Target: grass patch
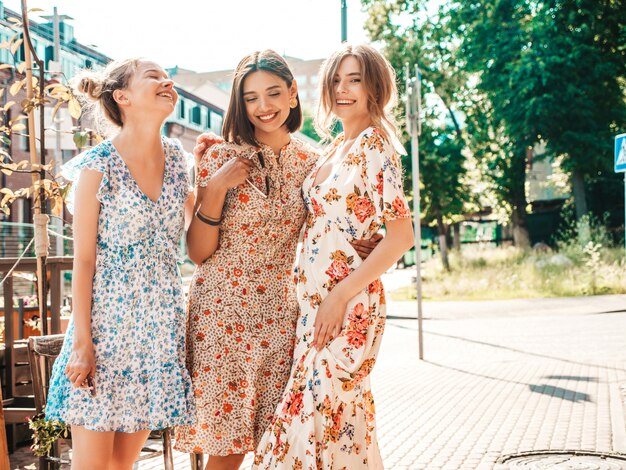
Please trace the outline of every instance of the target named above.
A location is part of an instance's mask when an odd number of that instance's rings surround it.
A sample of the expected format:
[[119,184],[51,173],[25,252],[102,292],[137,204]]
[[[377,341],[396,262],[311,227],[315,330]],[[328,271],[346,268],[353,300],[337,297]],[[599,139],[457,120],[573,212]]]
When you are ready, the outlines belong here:
[[[484,249],[476,248],[450,253],[451,272],[445,272],[439,258],[433,258],[422,265],[422,288],[424,299],[431,300],[487,300],[548,297],[563,297],[626,293],[626,266],[623,248],[603,248],[600,244],[582,246],[573,245],[561,245],[559,252],[536,253],[531,251],[523,251],[512,247]],[[398,301],[415,300],[416,294],[414,286],[399,288],[390,293],[392,299]]]

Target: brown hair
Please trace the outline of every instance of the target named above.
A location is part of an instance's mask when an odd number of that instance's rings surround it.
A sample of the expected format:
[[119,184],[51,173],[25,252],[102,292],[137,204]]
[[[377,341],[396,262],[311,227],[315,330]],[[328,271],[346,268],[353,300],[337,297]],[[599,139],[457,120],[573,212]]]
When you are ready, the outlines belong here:
[[[141,60],[138,58],[132,58],[123,60],[113,61],[108,64],[105,69],[101,71],[85,70],[74,79],[75,84],[74,87],[76,93],[83,96],[84,108],[95,108],[97,116],[97,121],[102,121],[101,117],[103,117],[117,128],[123,127],[123,123],[121,111],[113,96],[114,91],[120,89],[126,89]],[[102,125],[102,122],[96,123]]]
[[[246,77],[255,71],[266,71],[284,80],[288,87],[291,87],[294,77],[285,60],[275,51],[267,49],[262,51],[257,51],[244,57],[239,63],[235,71],[228,109],[225,115],[222,132],[224,137],[227,141],[239,144],[245,143],[256,146],[258,143],[255,137],[254,127],[247,116],[245,104],[243,97],[243,83]],[[302,111],[299,97],[296,96],[298,102],[296,107],[291,109],[289,115],[284,123],[290,133],[299,129],[302,123]]]
[[334,79],[341,62],[345,57],[352,56],[359,62],[363,84],[367,92],[368,98],[368,109],[372,123],[389,139],[398,132],[392,116],[392,111],[397,102],[396,72],[385,57],[371,46],[363,44],[359,45],[344,44],[340,49],[335,52],[322,64],[319,74],[319,101],[315,124],[316,129],[320,135],[331,138],[331,129],[337,118],[332,113],[332,109],[335,98],[335,90]]

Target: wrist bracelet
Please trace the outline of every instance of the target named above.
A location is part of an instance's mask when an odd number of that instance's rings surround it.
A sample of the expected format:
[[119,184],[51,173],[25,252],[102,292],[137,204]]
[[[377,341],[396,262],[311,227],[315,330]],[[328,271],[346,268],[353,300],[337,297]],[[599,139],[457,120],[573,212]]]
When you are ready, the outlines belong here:
[[220,217],[220,219],[216,219],[208,217],[202,214],[199,209],[198,209],[195,214],[196,217],[202,222],[208,225],[213,226],[219,226],[222,220]]

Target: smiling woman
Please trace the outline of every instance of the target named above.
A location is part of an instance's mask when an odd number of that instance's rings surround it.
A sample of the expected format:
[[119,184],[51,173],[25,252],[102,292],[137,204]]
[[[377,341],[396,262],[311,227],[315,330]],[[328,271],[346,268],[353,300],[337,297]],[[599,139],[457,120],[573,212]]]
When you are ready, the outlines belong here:
[[67,163],[63,168],[63,175],[73,181],[74,238],[73,313],[61,353],[54,365],[46,414],[46,419],[58,419],[71,425],[73,445],[72,469],[131,469],[150,430],[194,422],[190,378],[185,366],[184,346],[185,316],[182,283],[176,262],[177,244],[183,232],[185,203],[194,204],[188,198],[189,184],[184,154],[179,143],[160,136],[160,129],[166,117],[173,111],[177,98],[172,81],[158,64],[137,58],[112,63],[100,74],[88,72],[78,77],[76,93],[94,104],[95,108],[108,122],[115,135]]

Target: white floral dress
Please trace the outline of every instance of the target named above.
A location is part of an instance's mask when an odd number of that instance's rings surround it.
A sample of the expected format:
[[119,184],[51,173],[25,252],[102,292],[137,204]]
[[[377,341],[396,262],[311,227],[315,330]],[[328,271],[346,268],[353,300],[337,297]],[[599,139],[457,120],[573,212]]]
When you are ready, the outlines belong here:
[[95,431],[133,432],[192,423],[195,417],[190,377],[185,366],[185,340],[186,316],[182,283],[177,264],[177,249],[184,227],[184,204],[190,186],[185,155],[179,142],[162,137],[166,160],[163,188],[156,202],[147,197],[140,189],[122,158],[109,139],[69,162],[63,167],[63,176],[76,182],[83,168],[95,170],[104,174],[96,197],[102,203],[99,216],[91,317],[91,327],[96,359],[95,398],[87,390],[72,387],[65,374],[65,367],[71,354],[74,325],[70,322],[62,350],[54,365],[46,413],[47,419],[57,419]]
[[[341,334],[319,352],[311,346],[315,319],[319,305],[333,287],[359,266],[362,261],[349,242],[369,238],[387,221],[411,217],[402,189],[402,173],[399,159],[392,146],[375,127],[362,131],[336,171],[318,185],[313,185],[319,169],[327,159],[322,157],[303,185],[304,198],[309,214],[303,237],[303,245],[298,259],[296,276],[298,301],[300,308],[291,376],[271,424],[265,432],[257,448],[255,468],[352,470],[383,468],[375,432],[375,414],[369,379],[379,348],[385,321],[385,296],[381,281],[377,279],[349,301]],[[330,147],[329,156],[344,139],[341,135]]]

